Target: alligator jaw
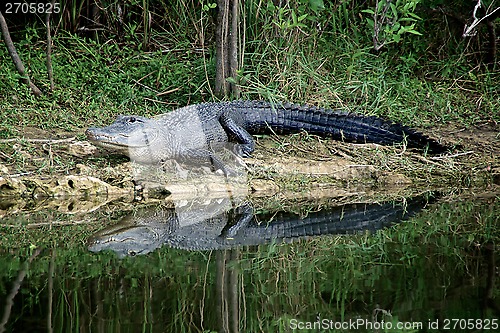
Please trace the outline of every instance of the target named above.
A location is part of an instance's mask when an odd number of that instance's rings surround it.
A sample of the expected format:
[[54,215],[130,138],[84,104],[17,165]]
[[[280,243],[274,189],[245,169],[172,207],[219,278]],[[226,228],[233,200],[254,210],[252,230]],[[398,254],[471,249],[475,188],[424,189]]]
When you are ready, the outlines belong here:
[[101,147],[106,148],[121,150],[132,148],[137,148],[146,147],[146,145],[141,145],[133,144],[128,140],[128,136],[123,134],[113,135],[109,135],[102,133],[98,133],[100,132],[98,128],[88,128],[85,132],[88,140],[94,144]]

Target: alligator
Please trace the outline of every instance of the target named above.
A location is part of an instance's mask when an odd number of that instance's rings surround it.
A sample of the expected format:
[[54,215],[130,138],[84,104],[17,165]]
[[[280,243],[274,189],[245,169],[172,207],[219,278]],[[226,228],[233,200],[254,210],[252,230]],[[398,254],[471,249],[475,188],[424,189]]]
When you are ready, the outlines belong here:
[[360,233],[367,230],[371,232],[412,217],[434,199],[423,195],[397,203],[391,202],[366,204],[360,203],[329,207],[308,213],[306,217],[287,212],[276,212],[264,214],[254,214],[252,206],[246,203],[231,209],[222,209],[218,212],[212,208],[207,208],[203,205],[188,203],[184,211],[171,208],[145,207],[124,217],[118,224],[104,228],[88,239],[89,251],[96,252],[107,250],[113,251],[120,257],[146,254],[164,245],[175,248],[192,251],[220,250],[278,242],[286,242],[323,235]]
[[286,103],[273,103],[262,101],[232,101],[195,104],[152,118],[137,116],[119,116],[112,125],[101,128],[88,128],[86,134],[90,142],[98,146],[110,148],[117,152],[129,156],[135,163],[152,164],[173,160],[183,163],[190,162],[208,164],[215,170],[227,171],[217,152],[232,143],[231,150],[241,157],[249,157],[254,150],[255,144],[251,134],[262,134],[266,133],[289,134],[304,130],[309,133],[355,143],[375,143],[387,145],[403,143],[410,148],[424,149],[431,153],[440,153],[445,151],[447,147],[409,127],[373,116],[368,116],[337,110],[324,109],[311,106]]

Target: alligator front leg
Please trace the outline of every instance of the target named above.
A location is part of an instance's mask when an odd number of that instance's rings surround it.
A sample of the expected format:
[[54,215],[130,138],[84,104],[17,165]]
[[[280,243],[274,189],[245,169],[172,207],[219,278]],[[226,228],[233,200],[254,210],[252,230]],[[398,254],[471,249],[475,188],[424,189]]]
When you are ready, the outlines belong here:
[[224,129],[229,137],[238,143],[234,148],[236,154],[243,157],[250,157],[253,152],[255,148],[255,143],[252,136],[241,126],[233,119],[230,112],[225,112],[220,116],[219,121],[221,125]]
[[197,164],[197,166],[204,165],[210,165],[213,171],[221,170],[226,176],[236,175],[235,171],[226,165],[224,163],[215,153],[209,150],[205,149],[188,149],[179,154],[178,159],[181,163],[188,164]]
[[252,220],[254,216],[254,210],[249,202],[246,202],[236,208],[235,211],[239,217],[236,224],[230,226],[226,225],[222,231],[220,237],[224,239],[231,239],[235,237],[241,230],[247,228],[249,224]]

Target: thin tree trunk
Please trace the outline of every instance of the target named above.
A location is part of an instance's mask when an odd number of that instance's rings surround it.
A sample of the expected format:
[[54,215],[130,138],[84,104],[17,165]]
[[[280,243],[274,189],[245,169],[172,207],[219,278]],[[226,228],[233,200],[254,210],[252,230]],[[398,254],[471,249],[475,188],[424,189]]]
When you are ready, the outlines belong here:
[[494,21],[490,20],[486,20],[486,24],[488,33],[488,40],[489,38],[488,48],[486,56],[486,64],[491,67],[492,70],[494,68],[497,61],[497,47],[495,25]]
[[228,95],[229,91],[229,87],[226,79],[228,76],[228,67],[227,42],[228,22],[229,0],[217,0],[217,6],[218,12],[217,16],[216,39],[216,69],[215,92],[218,97],[223,97]]
[[35,96],[41,96],[42,94],[41,90],[31,81],[21,60],[12,41],[8,28],[6,21],[4,17],[0,11],[0,27],[5,40],[5,43],[13,61],[19,73],[22,77],[23,82],[29,86]]
[[[216,35],[216,71],[215,94],[221,98],[231,96],[238,98],[240,93],[236,80],[238,76],[237,72],[239,68],[238,60],[239,16],[239,0],[217,0],[218,9]],[[232,78],[231,83],[227,78]]]
[[238,30],[239,22],[239,0],[232,0],[231,15],[231,29],[229,33],[229,73],[230,77],[232,77],[234,81],[230,83],[230,89],[232,94],[234,98],[238,99],[240,96],[240,91],[238,85],[238,74],[237,72],[239,68],[238,61],[238,48],[239,28]]
[[[47,41],[47,59],[46,64],[47,62],[47,68],[48,76],[50,84],[50,91],[52,92],[54,89],[53,71],[51,55],[52,49],[52,41],[51,34],[50,21],[51,11],[48,11],[46,15],[46,19]],[[54,8],[54,5],[56,0],[52,0],[51,7],[52,8]]]

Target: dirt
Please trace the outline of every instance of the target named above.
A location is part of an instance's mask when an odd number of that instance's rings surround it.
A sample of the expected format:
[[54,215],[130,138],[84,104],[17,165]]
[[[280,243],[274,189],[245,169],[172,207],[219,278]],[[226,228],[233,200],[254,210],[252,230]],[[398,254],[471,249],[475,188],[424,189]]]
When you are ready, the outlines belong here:
[[93,209],[81,202],[92,201],[99,206],[111,201],[131,202],[141,200],[159,200],[166,195],[189,196],[208,196],[212,193],[227,192],[229,183],[231,192],[250,194],[255,197],[284,196],[292,197],[307,196],[357,196],[378,193],[398,193],[407,189],[455,187],[459,188],[470,187],[486,188],[500,184],[500,134],[498,124],[484,124],[468,129],[450,126],[434,129],[430,134],[452,148],[451,152],[442,156],[427,156],[419,152],[409,151],[402,147],[387,147],[374,144],[350,144],[301,133],[295,135],[256,137],[257,147],[252,159],[247,159],[248,177],[244,184],[227,182],[223,176],[210,174],[173,178],[160,182],[137,181],[133,176],[132,167],[127,159],[96,148],[86,141],[77,140],[83,133],[47,131],[36,128],[25,128],[20,131],[22,137],[0,141],[0,195],[6,207],[0,207],[0,215],[13,208],[18,209],[29,206],[27,202],[47,198],[64,198],[73,202],[68,208],[86,210]]
[[452,145],[463,146],[463,148],[472,150],[476,153],[482,154],[491,158],[500,155],[500,124],[490,123],[486,123],[470,128],[465,128],[452,125],[443,126],[434,131],[436,137],[441,137],[447,144]]

